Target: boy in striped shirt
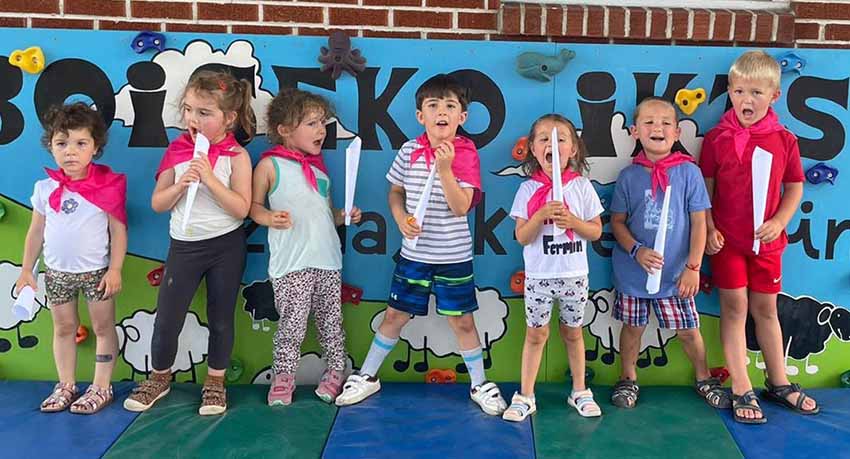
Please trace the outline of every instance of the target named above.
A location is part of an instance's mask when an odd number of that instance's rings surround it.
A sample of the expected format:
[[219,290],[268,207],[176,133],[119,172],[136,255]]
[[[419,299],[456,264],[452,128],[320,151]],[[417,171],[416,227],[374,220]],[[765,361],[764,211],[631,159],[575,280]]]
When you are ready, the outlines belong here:
[[[457,129],[467,120],[468,91],[451,76],[440,74],[428,79],[416,92],[417,121],[425,127],[425,133],[402,146],[386,176],[391,185],[389,196],[389,207],[403,237],[401,256],[394,271],[388,307],[361,369],[347,379],[341,395],[335,400],[338,406],[354,405],[380,390],[380,383],[376,376],[381,364],[397,342],[402,329],[415,315],[427,315],[430,293],[435,293],[437,313],[445,316],[456,337],[471,378],[470,396],[487,415],[501,415],[506,406],[497,386],[485,378],[481,345],[472,314],[478,308],[472,269],[472,240],[466,215],[479,201],[481,185],[477,151],[471,140],[457,135]],[[433,167],[437,169],[424,217],[420,226],[412,216]]]

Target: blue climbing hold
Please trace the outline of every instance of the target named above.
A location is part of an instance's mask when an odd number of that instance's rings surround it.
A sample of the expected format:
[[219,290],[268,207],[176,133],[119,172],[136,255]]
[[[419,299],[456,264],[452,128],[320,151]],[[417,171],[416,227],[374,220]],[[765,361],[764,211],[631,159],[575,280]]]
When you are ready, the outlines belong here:
[[824,182],[828,182],[834,185],[834,182],[839,172],[838,170],[824,163],[820,162],[809,168],[805,173],[806,180],[810,183],[816,185]]
[[149,49],[155,49],[162,52],[165,48],[165,37],[163,34],[156,32],[145,31],[136,35],[130,46],[135,52],[140,54]]
[[776,59],[780,66],[782,73],[795,72],[799,74],[806,65],[806,60],[793,51],[789,51],[778,56]]
[[524,77],[545,82],[551,81],[558,73],[562,71],[569,61],[575,57],[575,53],[568,49],[564,49],[556,56],[548,56],[534,52],[526,52],[519,55],[516,61],[516,69],[519,74]]

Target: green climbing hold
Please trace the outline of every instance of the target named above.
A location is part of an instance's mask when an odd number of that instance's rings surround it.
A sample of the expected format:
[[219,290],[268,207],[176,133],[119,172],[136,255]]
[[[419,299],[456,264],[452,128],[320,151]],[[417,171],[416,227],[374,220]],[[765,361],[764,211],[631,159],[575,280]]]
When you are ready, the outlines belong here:
[[5,215],[6,211],[5,207],[1,201],[0,204],[0,220],[2,220]]
[[840,379],[841,387],[846,388],[850,388],[850,370],[845,372],[840,376]]
[[225,378],[228,383],[235,383],[240,379],[244,372],[244,366],[241,360],[235,357],[230,359],[230,364],[226,371]]

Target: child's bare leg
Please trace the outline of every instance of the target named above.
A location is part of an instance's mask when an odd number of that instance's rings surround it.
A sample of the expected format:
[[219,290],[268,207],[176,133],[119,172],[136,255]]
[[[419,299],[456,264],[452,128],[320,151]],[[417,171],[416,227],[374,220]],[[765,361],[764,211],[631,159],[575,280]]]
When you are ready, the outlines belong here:
[[53,323],[53,353],[58,375],[60,382],[65,383],[76,384],[75,374],[77,351],[75,337],[79,326],[79,318],[77,312],[77,300],[73,299],[68,302],[51,306],[51,312]]
[[572,386],[573,392],[581,391],[586,389],[585,380],[585,351],[582,327],[570,327],[560,322],[559,331],[560,335],[565,345],[568,356],[569,365],[572,378]]
[[99,387],[104,388],[109,387],[113,370],[117,356],[117,334],[115,328],[115,311],[113,298],[102,301],[89,301],[89,311],[92,322],[93,331],[96,337],[96,343],[95,370],[93,383]]
[[544,348],[549,336],[549,329],[548,324],[542,327],[527,327],[522,355],[521,380],[521,394],[530,397],[534,395],[534,388]]
[[401,331],[406,324],[411,320],[411,316],[409,313],[395,309],[387,306],[384,317],[379,327],[378,331],[387,338],[396,339],[400,336]]
[[695,369],[696,380],[701,381],[711,377],[707,366],[704,342],[699,329],[695,328],[693,329],[681,329],[676,331],[684,350]]
[[[767,370],[767,376],[771,385],[776,386],[790,385],[785,369],[782,331],[778,320],[777,309],[777,294],[750,292],[749,300],[749,309],[755,324],[756,337],[763,354]],[[816,401],[808,396],[802,405],[802,410],[813,410],[816,406]],[[787,398],[789,402],[796,403],[800,393],[790,393]]]
[[639,327],[633,327],[624,323],[620,335],[620,349],[622,370],[621,379],[637,381],[636,370],[636,363],[639,352],[641,338],[645,330],[645,326]]
[[[721,310],[721,341],[723,346],[726,365],[730,375],[733,395],[741,395],[752,389],[746,366],[746,323],[748,304],[746,288],[732,289],[724,289],[720,288],[719,295]],[[738,415],[747,418],[753,419],[762,418],[761,414],[749,409],[738,409]]]

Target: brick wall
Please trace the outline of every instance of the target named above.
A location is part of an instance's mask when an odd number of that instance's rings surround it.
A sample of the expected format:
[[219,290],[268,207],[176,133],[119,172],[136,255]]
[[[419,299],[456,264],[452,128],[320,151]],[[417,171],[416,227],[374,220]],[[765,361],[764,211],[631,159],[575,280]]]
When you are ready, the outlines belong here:
[[828,3],[807,0],[793,1],[790,11],[745,11],[700,9],[540,5],[515,3],[499,0],[180,0],[0,0],[0,27],[69,28],[112,30],[143,30],[295,35],[326,35],[328,29],[346,29],[356,36],[443,39],[556,41],[614,43],[652,43],[824,47],[850,48],[850,0],[834,0]]

